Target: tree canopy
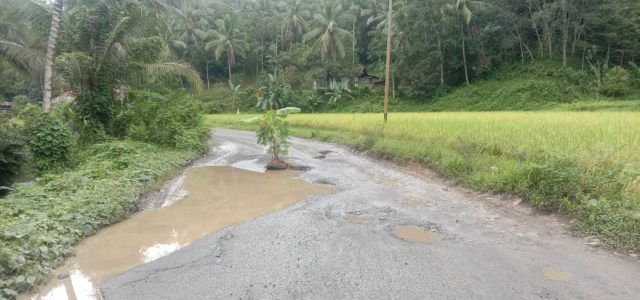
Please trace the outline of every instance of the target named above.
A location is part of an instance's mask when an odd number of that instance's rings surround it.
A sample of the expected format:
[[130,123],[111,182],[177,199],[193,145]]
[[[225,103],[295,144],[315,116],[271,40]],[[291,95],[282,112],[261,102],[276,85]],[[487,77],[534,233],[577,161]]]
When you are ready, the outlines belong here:
[[[364,67],[372,74],[382,74],[389,0],[132,0],[120,1],[98,0],[65,0],[62,16],[59,47],[55,50],[54,93],[88,85],[110,89],[114,85],[147,86],[169,81],[172,86],[201,88],[200,80],[226,82],[234,73],[244,79],[275,74],[286,69],[305,78],[329,82],[332,77],[353,75],[354,67]],[[559,67],[580,66],[601,63],[629,68],[640,54],[640,2],[630,0],[395,0],[393,8],[393,68],[399,84],[417,91],[467,84],[505,64],[551,60],[557,61]],[[46,0],[1,0],[0,5],[0,56],[4,64],[13,68],[25,80],[41,84],[46,46],[52,9]]]

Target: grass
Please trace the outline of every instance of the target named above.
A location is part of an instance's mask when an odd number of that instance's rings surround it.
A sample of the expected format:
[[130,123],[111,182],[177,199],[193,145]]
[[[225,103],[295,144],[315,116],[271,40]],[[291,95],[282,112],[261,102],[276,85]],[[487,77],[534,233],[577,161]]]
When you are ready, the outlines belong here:
[[102,227],[118,222],[136,210],[138,200],[140,195],[156,186],[182,166],[199,156],[199,150],[180,150],[132,141],[113,141],[90,146],[81,150],[79,166],[58,174],[50,174],[39,177],[33,184],[14,186],[18,191],[0,199],[0,299],[13,298],[19,293],[44,283],[49,279],[50,272],[60,264],[66,256],[71,254],[74,244],[83,238],[93,234]]
[[[393,159],[420,161],[463,184],[485,191],[493,191],[517,194],[542,211],[558,212],[576,218],[575,227],[584,234],[596,235],[614,248],[640,251],[640,113],[630,112],[451,112],[447,113],[393,113],[387,126],[382,127],[380,114],[334,114],[292,115],[289,119],[293,135],[347,144],[362,150],[371,150]],[[236,121],[247,116],[223,115],[209,115],[206,120],[209,125],[248,129],[245,125],[240,125]]]

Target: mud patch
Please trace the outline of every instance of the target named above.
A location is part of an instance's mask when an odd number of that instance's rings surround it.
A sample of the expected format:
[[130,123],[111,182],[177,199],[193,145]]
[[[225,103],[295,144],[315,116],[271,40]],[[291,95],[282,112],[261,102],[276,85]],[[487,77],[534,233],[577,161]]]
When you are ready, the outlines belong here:
[[368,223],[373,222],[373,219],[369,216],[353,214],[345,214],[342,218],[343,221],[353,223]]
[[559,271],[552,268],[546,267],[543,270],[545,278],[552,281],[564,282],[568,282],[570,279],[570,274],[566,272]]
[[429,206],[431,202],[424,200],[413,199],[405,202],[403,204],[404,207],[415,209]]
[[406,241],[418,243],[431,244],[436,244],[439,240],[437,234],[433,232],[427,231],[419,227],[413,226],[408,226],[404,225],[395,227],[393,231],[393,235]]
[[395,178],[389,176],[383,175],[376,179],[376,183],[384,185],[393,185],[397,183],[398,183],[399,179]]
[[[128,219],[100,231],[95,235],[84,240],[75,247],[75,255],[67,260],[64,265],[56,270],[48,285],[40,289],[38,293],[20,295],[18,299],[98,299],[97,286],[103,281],[139,265],[152,261],[177,250],[207,235],[227,227],[239,224],[287,207],[312,195],[320,195],[332,193],[333,189],[329,187],[309,184],[293,177],[298,173],[291,171],[259,173],[228,167],[201,167],[188,170],[182,188],[190,192],[185,198],[169,206],[154,210],[144,211],[133,215]],[[55,276],[60,274],[69,274],[59,279]]]

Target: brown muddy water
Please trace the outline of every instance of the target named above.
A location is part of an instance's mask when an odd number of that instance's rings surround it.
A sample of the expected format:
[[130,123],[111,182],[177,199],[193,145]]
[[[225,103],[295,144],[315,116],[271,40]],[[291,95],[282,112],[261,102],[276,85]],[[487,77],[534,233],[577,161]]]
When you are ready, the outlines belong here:
[[201,167],[188,170],[183,188],[189,192],[185,198],[171,205],[159,209],[140,212],[121,222],[101,230],[97,234],[82,241],[75,248],[75,255],[67,259],[64,265],[55,271],[49,283],[37,292],[20,295],[17,299],[100,299],[97,287],[103,281],[137,266],[157,259],[179,249],[200,238],[227,227],[232,226],[287,207],[312,195],[330,194],[334,191],[330,186],[312,185],[294,178],[297,172],[287,171],[260,173],[227,167]]

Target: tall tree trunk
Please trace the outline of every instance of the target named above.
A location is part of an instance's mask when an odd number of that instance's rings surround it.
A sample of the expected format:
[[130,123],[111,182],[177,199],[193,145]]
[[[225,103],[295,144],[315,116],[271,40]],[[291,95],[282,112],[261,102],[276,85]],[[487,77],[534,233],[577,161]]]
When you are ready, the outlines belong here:
[[277,78],[278,66],[277,60],[278,58],[278,34],[276,34],[275,45],[275,52],[274,69],[274,76],[276,76]]
[[51,96],[53,68],[53,64],[60,22],[60,18],[63,10],[63,0],[56,0],[52,5],[52,17],[48,43],[46,56],[45,69],[43,93],[43,108],[44,112],[50,112],[51,106]]
[[442,42],[442,37],[445,36],[444,29],[445,19],[445,15],[444,8],[442,7],[441,6],[439,10],[441,19],[439,34],[437,39],[438,45],[438,49],[441,56],[440,61],[440,82],[441,86],[444,86],[445,82],[444,81],[444,63],[445,59],[444,56],[444,52]]
[[544,52],[542,38],[541,38],[539,30],[534,18],[532,9],[531,2],[529,2],[529,9],[530,19],[537,38],[540,58],[544,58]]
[[209,60],[207,60],[206,63],[206,73],[207,85],[207,89],[211,88],[210,87],[210,83],[209,70]]
[[563,67],[567,68],[567,56],[568,48],[569,28],[570,16],[568,11],[567,4],[566,0],[562,2],[562,41],[563,63]]
[[228,65],[228,79],[231,83],[232,77],[232,71],[231,69],[232,65],[231,61],[232,62],[231,54],[228,52],[227,51]]
[[468,73],[467,61],[466,54],[465,35],[464,34],[463,24],[460,20],[460,28],[462,49],[462,53],[464,68],[465,81],[467,86],[471,85],[470,84]]
[[440,36],[438,36],[437,41],[438,46],[438,50],[441,56],[440,59],[439,69],[440,73],[440,85],[443,86],[444,84],[444,54],[442,49],[441,40]]
[[356,35],[355,31],[356,25],[356,19],[355,15],[353,20],[352,27],[352,66],[355,67],[356,48]]

